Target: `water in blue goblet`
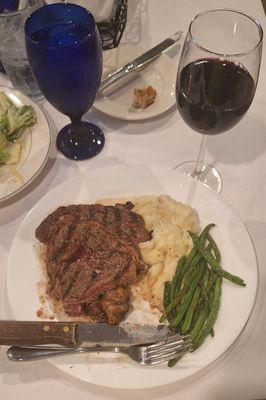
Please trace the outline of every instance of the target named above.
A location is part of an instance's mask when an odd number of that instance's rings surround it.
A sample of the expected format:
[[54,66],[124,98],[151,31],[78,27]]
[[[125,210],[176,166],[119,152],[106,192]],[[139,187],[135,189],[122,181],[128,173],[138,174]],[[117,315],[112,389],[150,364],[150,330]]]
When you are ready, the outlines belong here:
[[62,128],[57,137],[57,147],[65,156],[71,159],[80,160],[91,158],[100,152],[104,145],[104,136],[100,128],[93,124],[81,120],[83,114],[92,106],[101,81],[102,69],[102,55],[101,42],[95,21],[91,13],[84,8],[77,5],[64,3],[55,3],[41,8],[32,13],[25,23],[25,32],[27,53],[30,65],[40,88],[47,100],[58,110],[70,118],[72,123]]

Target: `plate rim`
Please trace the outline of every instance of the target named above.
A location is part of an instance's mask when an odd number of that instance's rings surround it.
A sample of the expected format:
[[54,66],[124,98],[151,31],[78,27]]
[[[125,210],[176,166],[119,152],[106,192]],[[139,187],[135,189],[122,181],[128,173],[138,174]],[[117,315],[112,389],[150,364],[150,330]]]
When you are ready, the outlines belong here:
[[[224,356],[225,356],[237,341],[245,329],[252,315],[257,300],[260,280],[260,274],[257,255],[253,240],[245,223],[239,214],[229,201],[219,194],[216,193],[205,185],[200,183],[200,185],[206,189],[216,197],[222,201],[227,208],[229,208],[238,220],[248,237],[252,251],[256,268],[256,288],[248,316],[241,330],[231,343],[213,360],[207,364],[193,372],[181,378],[178,378],[178,372],[176,380],[168,383],[150,386],[143,386],[136,389],[140,390],[150,390],[183,381],[204,371],[209,369],[212,365],[216,363]],[[96,386],[97,387],[118,389],[131,391],[133,388],[115,386],[106,384],[102,385],[79,378],[75,375],[72,374],[64,368],[57,364],[56,360],[47,360],[58,369],[74,378]],[[94,171],[85,171],[85,172],[66,180],[51,190],[60,190],[61,185],[62,186],[76,180],[78,178],[81,182],[86,175]],[[17,233],[23,224],[23,223],[38,206],[38,201],[29,211],[21,223]],[[136,165],[140,166],[145,164],[130,163],[124,166],[132,166]],[[108,169],[111,167],[101,167],[97,169]],[[111,166],[114,167],[123,167],[123,165]],[[44,197],[48,196],[50,192],[49,191]],[[164,168],[165,171],[170,169],[168,168]],[[194,178],[186,177],[191,180]],[[181,176],[184,174],[177,173]],[[8,265],[9,263],[9,257],[8,259]],[[6,277],[8,277],[8,273]]]
[[[47,125],[48,131],[47,129],[49,141],[45,156],[40,166],[30,178],[23,184],[13,191],[3,197],[0,197],[0,204],[6,201],[15,196],[29,186],[35,179],[40,173],[43,169],[49,157],[51,151],[52,143],[52,127],[48,117],[44,108],[34,100],[28,96],[18,90],[8,87],[9,86],[0,85],[0,90],[8,91],[17,95],[24,98],[31,103],[34,103],[34,105],[38,110],[43,115]],[[24,166],[27,162],[27,161],[30,156],[31,148],[27,158],[23,164]],[[32,136],[32,131],[31,134]],[[31,146],[32,148],[32,143]]]

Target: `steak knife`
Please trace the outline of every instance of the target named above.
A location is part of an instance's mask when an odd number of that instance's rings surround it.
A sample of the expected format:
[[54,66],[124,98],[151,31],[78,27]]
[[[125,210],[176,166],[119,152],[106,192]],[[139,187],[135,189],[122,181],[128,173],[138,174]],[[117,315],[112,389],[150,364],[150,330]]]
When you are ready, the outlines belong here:
[[95,346],[99,345],[106,346],[110,345],[115,346],[128,346],[147,343],[152,343],[167,339],[176,335],[165,325],[157,325],[159,326],[122,323],[119,325],[111,325],[104,323],[87,323],[65,322],[51,322],[15,321],[0,321],[0,345],[11,346],[15,345],[20,346],[30,346],[47,344],[60,345],[68,347],[89,346]]
[[111,74],[101,82],[99,90],[101,91],[113,83],[122,78],[126,76],[133,71],[138,69],[144,66],[154,60],[162,54],[162,52],[171,46],[175,43],[181,38],[183,33],[182,31],[178,31],[178,32],[171,36],[166,39],[157,45],[141,55],[124,66],[118,69],[118,70]]

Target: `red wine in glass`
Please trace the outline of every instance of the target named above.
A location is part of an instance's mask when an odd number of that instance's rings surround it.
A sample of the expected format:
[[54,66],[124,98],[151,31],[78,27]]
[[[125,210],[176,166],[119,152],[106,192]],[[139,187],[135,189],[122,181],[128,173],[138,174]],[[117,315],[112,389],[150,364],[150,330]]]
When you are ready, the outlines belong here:
[[176,100],[179,113],[188,126],[203,136],[197,161],[189,161],[178,165],[176,169],[201,181],[219,193],[221,189],[221,179],[214,167],[204,163],[203,159],[206,143],[206,136],[222,133],[234,127],[243,117],[249,109],[255,94],[259,73],[261,58],[263,33],[260,24],[254,19],[241,12],[233,10],[223,9],[219,10],[210,10],[197,15],[190,24],[180,59],[176,85]]
[[247,111],[251,104],[255,93],[255,84],[253,79],[249,72],[242,66],[236,64],[232,61],[215,58],[206,58],[193,61],[184,67],[180,74],[180,81],[178,86],[176,95],[178,108],[183,118],[190,127],[196,131],[203,134],[218,134],[226,131],[238,123]]

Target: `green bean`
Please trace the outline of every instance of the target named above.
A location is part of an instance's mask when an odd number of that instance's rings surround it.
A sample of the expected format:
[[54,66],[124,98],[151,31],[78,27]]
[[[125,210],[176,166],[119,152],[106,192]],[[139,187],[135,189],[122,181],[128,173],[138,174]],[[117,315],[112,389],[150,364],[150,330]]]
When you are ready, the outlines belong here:
[[180,356],[175,358],[168,361],[168,367],[172,367],[175,366],[178,361],[180,361],[180,359],[184,356],[182,355]]
[[190,264],[195,255],[198,253],[197,248],[194,246],[193,246],[186,258],[184,266],[184,268],[188,266],[190,266]]
[[[182,353],[177,357],[168,361],[168,367],[172,367],[176,365],[177,362],[180,361],[181,358],[186,354],[188,350],[184,350],[183,353]],[[191,346],[190,349],[191,351]]]
[[197,266],[202,259],[202,257],[200,253],[197,253],[194,257],[192,261],[191,260],[190,268],[193,268]]
[[220,275],[224,278],[228,280],[237,285],[244,287],[246,286],[246,284],[243,279],[238,276],[234,275],[233,275],[227,271],[226,271],[222,269]]
[[208,239],[209,234],[210,230],[216,225],[213,223],[208,224],[205,228],[204,228],[199,237],[199,239],[202,245],[204,243],[206,239]]
[[246,286],[246,285],[243,279],[228,272],[222,269],[218,261],[208,252],[205,249],[200,243],[197,237],[192,233],[190,233],[196,247],[201,254],[212,268],[216,271],[218,270],[220,275],[225,278],[238,285],[242,286]]
[[184,316],[188,308],[193,297],[195,291],[199,282],[202,277],[204,270],[200,267],[199,270],[196,275],[193,281],[189,290],[184,297],[184,298],[180,306],[177,311],[177,313],[175,317],[171,322],[172,329],[173,328],[177,328],[178,325]]
[[202,282],[201,288],[201,292],[200,303],[204,303],[205,307],[208,307],[208,294],[207,289],[209,281],[210,272],[207,266],[207,264],[204,259],[205,265],[205,271]]
[[207,290],[207,295],[209,294],[212,289],[214,284],[216,280],[219,275],[219,273],[212,270],[211,271],[210,277],[208,282],[206,292]]
[[187,257],[183,256],[179,259],[177,266],[174,278],[173,279],[171,284],[170,295],[171,300],[173,300],[174,294],[179,281],[182,274],[182,272],[185,262],[186,258]]
[[[164,308],[165,310],[169,310],[169,307],[173,301],[174,295],[174,288],[176,284],[178,277],[178,269],[180,268],[182,269],[185,259],[185,257],[181,257],[178,262],[176,270],[175,275],[171,283],[170,282],[166,282],[165,284],[164,291]],[[163,322],[166,318],[167,315],[165,314],[164,316],[164,313],[160,319],[160,322]],[[169,316],[171,315],[169,314],[173,309],[172,307],[172,310],[168,311]],[[167,297],[167,301],[166,299]]]
[[202,288],[203,301],[199,307],[195,312],[193,318],[190,331],[189,333],[192,341],[193,342],[198,335],[200,331],[201,331],[210,312],[210,310],[209,299],[207,290],[209,282],[212,277],[210,270],[206,268],[202,283],[203,289]]
[[[175,287],[175,291],[179,291],[181,288],[184,277],[186,274],[187,270],[196,267],[202,258],[202,256],[198,251],[195,245],[190,251],[187,257],[182,260],[182,268],[179,269],[180,273],[178,275],[178,285],[176,282]],[[216,225],[213,224],[208,224],[201,233],[199,237],[199,241],[200,240],[203,245],[209,233],[209,230],[214,226]]]
[[173,300],[166,308],[159,321],[161,323],[165,321],[165,319],[167,319],[170,314],[175,308],[179,302],[183,298],[184,294],[184,290],[183,292],[180,292],[178,296],[176,296]]
[[193,344],[194,342],[194,341],[197,336],[204,325],[205,322],[207,317],[207,313],[205,308],[203,306],[195,316],[195,319],[191,330],[189,334],[192,341]]
[[221,293],[222,278],[218,277],[215,283],[213,294],[213,296],[210,313],[208,317],[205,325],[199,334],[194,338],[193,345],[193,350],[195,350],[202,344],[205,339],[210,333],[213,328],[215,322],[217,317],[220,305]]
[[[163,322],[166,318],[170,316],[170,314],[182,299],[186,291],[189,287],[191,283],[191,275],[193,270],[193,278],[196,271],[194,269],[198,264],[202,258],[201,254],[197,250],[195,245],[190,252],[187,258],[183,264],[182,262],[183,271],[181,271],[180,275],[183,275],[183,280],[181,284],[179,283],[179,290],[182,283],[184,284],[182,294],[175,298],[173,302],[168,307],[165,311],[165,314],[161,317],[160,322]],[[209,230],[215,225],[210,223],[202,232],[200,236],[200,240],[201,240],[203,244],[209,234]],[[190,311],[191,317],[188,316],[186,321],[185,328],[189,322],[192,318],[194,312],[192,312],[193,308],[192,307]],[[173,295],[173,285],[171,288],[171,299]],[[187,272],[191,270],[191,272]],[[191,294],[189,297],[190,298]],[[198,294],[196,297],[197,298]]]
[[208,234],[207,238],[209,242],[209,243],[211,246],[215,257],[217,262],[220,263],[221,259],[221,255],[216,243],[210,234]]
[[202,258],[201,254],[196,250],[196,252],[192,249],[187,257],[184,256],[180,258],[179,262],[180,262],[180,266],[179,263],[176,272],[176,275],[173,280],[173,285],[171,288],[171,298],[173,299],[175,293],[179,292],[183,287],[187,287],[191,280],[191,275],[194,276],[194,268],[197,267]]
[[167,308],[169,304],[170,300],[169,296],[171,283],[168,281],[169,282],[165,282],[164,287],[164,308]]
[[[194,244],[188,255],[180,258],[172,282],[165,282],[164,299],[164,306],[165,310],[160,320],[161,323],[167,318],[170,328],[174,331],[189,335],[191,339],[194,351],[202,344],[208,335],[214,336],[214,325],[219,311],[222,288],[222,278],[227,279],[241,286],[246,286],[244,280],[222,269],[221,264],[221,255],[217,245],[210,232],[215,225],[212,223],[207,225],[199,235],[189,232]],[[169,367],[174,366],[182,357],[182,355],[168,362]]]
[[203,257],[199,254],[197,255],[196,255],[190,265],[190,268],[188,268],[183,277],[182,283],[182,287],[187,286],[189,283],[191,279],[191,275],[195,274],[196,271],[198,271],[198,269],[200,262],[202,258]]
[[178,304],[185,296],[187,292],[190,287],[195,276],[197,275],[198,271],[195,270],[191,275],[189,280],[188,280],[186,284],[179,293],[172,301],[167,307],[164,312],[159,321],[161,323],[165,320],[172,311],[176,308]]
[[199,300],[201,292],[200,287],[197,287],[195,291],[194,295],[187,311],[185,315],[185,317],[181,327],[181,333],[184,334],[188,332],[190,328],[191,325],[194,312]]
[[[198,252],[196,248],[194,247],[193,247],[189,254],[185,260],[185,261],[180,272],[179,278],[177,283],[175,286],[175,293],[177,293],[181,290],[184,280],[184,278],[189,270],[190,270],[191,264],[192,261],[197,254]],[[192,250],[194,249],[195,251]]]

